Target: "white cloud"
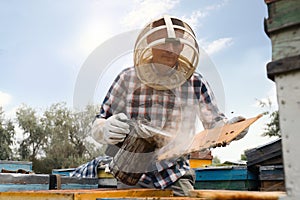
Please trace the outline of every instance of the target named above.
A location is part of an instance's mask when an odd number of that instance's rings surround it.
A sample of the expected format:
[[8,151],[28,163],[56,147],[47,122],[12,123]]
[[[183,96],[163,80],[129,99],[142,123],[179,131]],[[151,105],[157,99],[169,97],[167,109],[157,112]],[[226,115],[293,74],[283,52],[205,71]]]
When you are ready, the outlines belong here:
[[158,17],[163,14],[169,14],[168,12],[176,6],[179,2],[179,0],[161,0],[155,3],[154,4],[152,0],[138,0],[134,2],[134,5],[132,11],[128,13],[128,14],[122,21],[124,25],[125,26],[129,28],[140,28],[144,26],[144,24],[150,21],[148,20],[153,18]]
[[[222,38],[218,39],[208,44],[201,45],[199,46],[203,46],[204,49],[208,55],[211,55],[216,53],[232,45],[233,43],[233,39],[231,38]],[[201,43],[206,43],[202,41]]]
[[200,24],[199,20],[206,17],[213,11],[219,9],[224,6],[227,2],[227,0],[225,0],[218,4],[214,4],[207,6],[204,8],[200,10],[193,11],[191,15],[189,16],[184,16],[181,18],[185,21],[194,29],[199,26],[200,26]]
[[206,12],[201,11],[197,10],[198,11],[193,11],[190,17],[184,16],[182,17],[183,21],[187,22],[192,28],[193,29],[195,29],[198,25],[199,27],[199,19],[204,18],[206,16],[207,16],[208,13]]
[[228,0],[224,0],[220,2],[221,3],[211,5],[206,7],[205,9],[207,12],[210,11],[214,10],[219,9],[228,3]]
[[4,106],[8,105],[11,101],[12,98],[10,94],[0,91],[0,106],[4,107]]

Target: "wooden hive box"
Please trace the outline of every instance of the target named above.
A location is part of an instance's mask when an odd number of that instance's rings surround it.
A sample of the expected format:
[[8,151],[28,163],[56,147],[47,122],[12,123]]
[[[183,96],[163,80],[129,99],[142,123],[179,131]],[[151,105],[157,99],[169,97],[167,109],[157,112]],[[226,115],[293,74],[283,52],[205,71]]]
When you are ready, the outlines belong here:
[[260,173],[259,175],[260,185],[261,183],[260,190],[263,191],[285,191],[284,174],[283,165],[274,165],[270,166],[261,166],[259,169]]
[[1,171],[5,170],[10,171],[14,171],[21,170],[19,169],[26,171],[30,171],[31,173],[32,169],[32,162],[20,161],[12,161],[0,160],[0,169]]
[[201,168],[195,169],[196,174],[196,178],[195,189],[211,189],[232,190],[258,190],[258,178],[255,174],[248,170],[246,166],[221,166],[219,167],[213,167]]
[[191,168],[196,168],[208,166],[213,164],[212,163],[213,156],[211,155],[211,151],[207,150],[203,151],[199,151],[193,152],[190,154],[190,164]]
[[[101,166],[97,168],[98,187],[99,188],[116,188],[117,186],[117,181],[112,174],[105,172],[105,167],[103,166]],[[68,176],[68,178],[73,171],[74,173],[75,168],[69,168],[65,169],[54,169],[52,170],[52,174],[55,175]]]
[[53,169],[52,172],[53,175],[70,176],[71,173],[75,171],[75,168],[66,168],[64,169]]
[[98,184],[100,189],[101,188],[116,188],[117,186],[117,179],[110,173],[105,172],[105,166],[99,166],[97,169],[97,173],[99,181]]
[[245,151],[245,154],[247,158],[247,165],[249,168],[253,168],[265,165],[275,165],[279,164],[279,165],[283,163],[282,154],[282,150],[281,139],[277,139],[269,143],[252,149]]
[[56,185],[59,185],[61,189],[93,189],[98,188],[98,178],[77,178],[61,176],[57,180],[54,184],[51,180],[51,175],[44,174],[24,174],[4,173],[0,173],[0,192],[13,191],[36,190],[48,190],[52,188]]

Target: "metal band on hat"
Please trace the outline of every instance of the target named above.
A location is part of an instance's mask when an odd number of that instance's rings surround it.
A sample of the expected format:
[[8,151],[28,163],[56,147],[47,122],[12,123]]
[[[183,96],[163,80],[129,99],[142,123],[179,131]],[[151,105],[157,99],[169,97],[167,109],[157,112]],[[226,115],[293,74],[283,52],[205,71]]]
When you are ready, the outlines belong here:
[[175,30],[174,30],[172,21],[171,20],[170,16],[166,15],[164,15],[164,19],[166,26],[169,39],[170,38],[176,38]]

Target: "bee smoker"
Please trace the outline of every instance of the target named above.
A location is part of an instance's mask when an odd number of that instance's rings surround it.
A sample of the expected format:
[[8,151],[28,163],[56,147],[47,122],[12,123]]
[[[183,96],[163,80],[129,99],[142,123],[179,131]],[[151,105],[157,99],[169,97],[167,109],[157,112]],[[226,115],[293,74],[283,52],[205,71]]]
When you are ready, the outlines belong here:
[[119,143],[115,146],[111,145],[106,149],[106,154],[113,157],[113,159],[110,165],[110,168],[115,177],[116,178],[123,183],[129,185],[136,185],[140,178],[148,169],[150,164],[153,159],[155,150],[157,145],[153,138],[153,137],[144,138],[140,137],[142,130],[139,125],[140,121],[134,120],[130,120],[126,122],[130,125],[130,133],[126,137],[122,143]]

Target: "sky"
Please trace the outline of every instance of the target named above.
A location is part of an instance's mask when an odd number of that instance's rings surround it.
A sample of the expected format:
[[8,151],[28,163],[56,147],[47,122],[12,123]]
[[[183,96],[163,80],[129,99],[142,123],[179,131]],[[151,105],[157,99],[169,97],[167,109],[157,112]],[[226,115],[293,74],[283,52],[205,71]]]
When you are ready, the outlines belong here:
[[[217,0],[213,1],[193,0],[120,0],[113,1],[99,0],[68,0],[58,1],[42,0],[12,1],[1,0],[0,5],[0,104],[3,108],[7,117],[13,118],[16,110],[23,103],[37,109],[47,108],[54,103],[65,102],[72,108],[77,100],[78,90],[82,97],[91,85],[89,103],[100,104],[111,82],[120,70],[132,65],[132,50],[131,45],[136,32],[152,19],[167,14],[181,18],[188,22],[195,31],[201,50],[199,65],[197,71],[206,75],[214,90],[221,109],[228,118],[241,115],[247,118],[254,117],[266,110],[258,106],[258,100],[272,99],[273,104],[272,109],[276,109],[276,97],[275,84],[267,78],[266,64],[271,61],[271,42],[264,31],[263,20],[268,17],[267,7],[263,0]],[[233,142],[226,147],[213,149],[212,153],[223,161],[236,161],[244,151],[268,143],[276,138],[261,137],[269,117],[265,116],[250,127],[248,134],[241,140]],[[90,65],[92,58],[101,53],[112,57],[113,61],[103,68],[101,77],[98,70],[95,77],[91,71],[89,75],[82,78],[85,69],[94,70]],[[118,43],[120,37],[127,41]]]

